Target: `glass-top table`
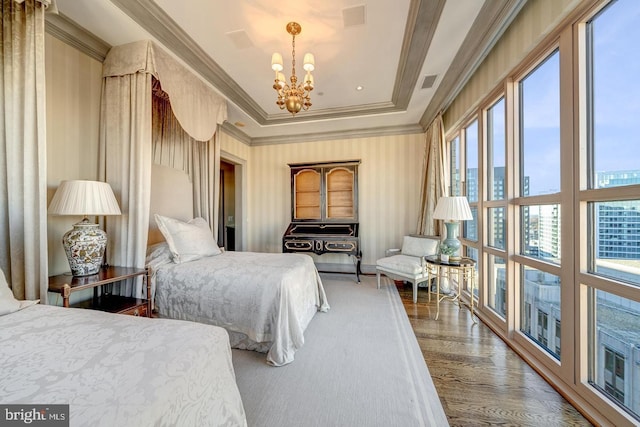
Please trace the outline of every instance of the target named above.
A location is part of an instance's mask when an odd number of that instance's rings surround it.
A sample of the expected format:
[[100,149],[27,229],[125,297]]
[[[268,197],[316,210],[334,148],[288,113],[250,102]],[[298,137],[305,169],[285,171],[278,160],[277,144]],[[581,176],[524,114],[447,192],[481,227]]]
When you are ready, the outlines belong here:
[[[476,273],[475,268],[476,264],[475,260],[467,257],[463,257],[452,260],[442,261],[439,256],[426,256],[425,259],[428,276],[428,283],[431,283],[431,278],[436,278],[437,308],[435,320],[438,320],[440,303],[443,299],[448,298],[458,303],[460,307],[464,305],[468,307],[471,313],[472,322],[477,323],[474,313],[474,291],[476,284]],[[441,295],[441,278],[445,277],[451,285],[453,277],[457,277],[457,291],[453,296],[449,295]],[[461,300],[461,293],[466,282],[470,293],[469,298],[469,304]]]

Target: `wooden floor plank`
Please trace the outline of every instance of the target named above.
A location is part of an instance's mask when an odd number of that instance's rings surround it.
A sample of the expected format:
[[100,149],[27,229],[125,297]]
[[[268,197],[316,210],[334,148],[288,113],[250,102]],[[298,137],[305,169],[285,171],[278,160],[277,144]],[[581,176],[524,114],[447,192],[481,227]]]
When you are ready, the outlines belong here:
[[[434,320],[436,312],[435,296],[430,303],[425,290],[421,290],[418,304],[413,303],[411,286],[397,284],[401,298],[451,426],[589,426],[589,422],[482,322],[473,323],[469,311],[448,300],[441,302],[439,320]],[[393,282],[386,281],[387,285],[393,286]]]

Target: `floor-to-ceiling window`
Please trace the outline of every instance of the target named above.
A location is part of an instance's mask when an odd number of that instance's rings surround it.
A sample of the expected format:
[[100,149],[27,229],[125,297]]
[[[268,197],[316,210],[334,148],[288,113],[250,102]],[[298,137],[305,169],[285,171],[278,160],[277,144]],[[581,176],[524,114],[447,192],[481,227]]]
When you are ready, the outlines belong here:
[[[533,325],[536,330],[519,329],[539,346],[557,359],[560,355],[555,346],[550,346],[548,342],[555,342],[555,328],[548,328],[549,323],[560,322],[561,284],[559,270],[561,266],[560,224],[561,204],[560,95],[560,50],[554,50],[540,61],[535,68],[518,81],[518,102],[516,106],[516,119],[519,131],[516,140],[520,173],[515,179],[518,192],[517,206],[518,218],[516,225],[520,232],[519,247],[514,249],[521,256],[517,258],[516,268],[519,272],[520,300],[521,314],[532,316],[536,320],[520,318],[520,324]],[[528,315],[523,308],[526,303],[531,308]]]
[[485,250],[487,254],[487,269],[486,280],[488,293],[486,303],[490,308],[502,318],[506,317],[507,305],[506,297],[507,293],[506,272],[506,227],[507,208],[506,155],[505,100],[503,95],[486,109],[485,116],[485,172],[486,182],[484,195],[487,218],[488,244]]
[[588,315],[591,320],[589,336],[589,381],[611,401],[640,418],[640,302],[629,297],[629,288],[640,288],[640,192],[636,189],[640,181],[640,139],[638,132],[640,113],[640,60],[637,55],[640,44],[640,2],[633,0],[620,0],[609,5],[588,20],[583,33],[587,53],[582,64],[585,68],[586,124],[587,133],[584,184],[580,193],[581,202],[585,207],[586,221],[581,231],[591,244],[586,252],[587,270],[583,276],[589,294]]
[[479,297],[480,316],[568,394],[579,398],[584,408],[596,408],[601,417],[616,425],[640,425],[640,133],[637,128],[640,123],[640,0],[590,0],[578,3],[571,22],[559,28],[519,64],[500,84],[448,133],[450,139],[452,194],[468,196],[474,219],[465,222],[461,238],[467,254],[478,260],[481,271]]

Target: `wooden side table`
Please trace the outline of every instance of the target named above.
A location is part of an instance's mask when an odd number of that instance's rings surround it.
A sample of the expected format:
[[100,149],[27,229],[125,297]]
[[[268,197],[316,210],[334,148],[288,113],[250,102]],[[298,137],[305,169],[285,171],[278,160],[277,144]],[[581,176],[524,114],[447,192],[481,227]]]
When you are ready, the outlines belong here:
[[[63,295],[63,307],[74,307],[92,309],[130,315],[151,317],[152,309],[150,296],[151,288],[149,277],[149,271],[145,269],[126,267],[109,266],[101,269],[96,274],[87,276],[73,276],[69,274],[65,274],[49,277],[48,291]],[[147,300],[110,294],[98,295],[98,289],[104,285],[116,283],[134,277],[142,276],[147,290]],[[93,298],[70,305],[69,298],[71,293],[93,288],[94,292]]]
[[[449,298],[458,303],[459,307],[466,305],[469,309],[471,313],[471,318],[474,323],[477,323],[474,313],[474,290],[476,285],[475,274],[475,269],[476,261],[470,258],[462,257],[460,261],[450,262],[443,261],[437,256],[427,256],[425,259],[429,277],[428,282],[431,283],[431,277],[436,277],[437,304],[437,308],[435,320],[438,320],[440,303],[444,298]],[[457,276],[458,285],[456,294],[452,297],[445,295],[440,296],[440,281],[443,276],[448,278],[450,282],[453,276]],[[469,285],[470,293],[470,299],[469,304],[464,303],[461,298],[462,287],[465,280]]]

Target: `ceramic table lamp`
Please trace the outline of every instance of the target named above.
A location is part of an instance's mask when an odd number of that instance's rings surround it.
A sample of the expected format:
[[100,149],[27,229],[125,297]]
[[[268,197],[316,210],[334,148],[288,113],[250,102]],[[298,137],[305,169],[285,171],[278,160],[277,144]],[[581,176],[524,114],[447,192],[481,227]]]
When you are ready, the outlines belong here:
[[73,276],[84,276],[96,274],[102,264],[107,241],[107,235],[98,225],[89,221],[88,216],[117,215],[121,214],[117,201],[109,184],[105,182],[78,180],[70,180],[61,182],[48,208],[50,214],[59,215],[80,215],[84,216],[83,220],[77,223],[64,235],[62,241]]

